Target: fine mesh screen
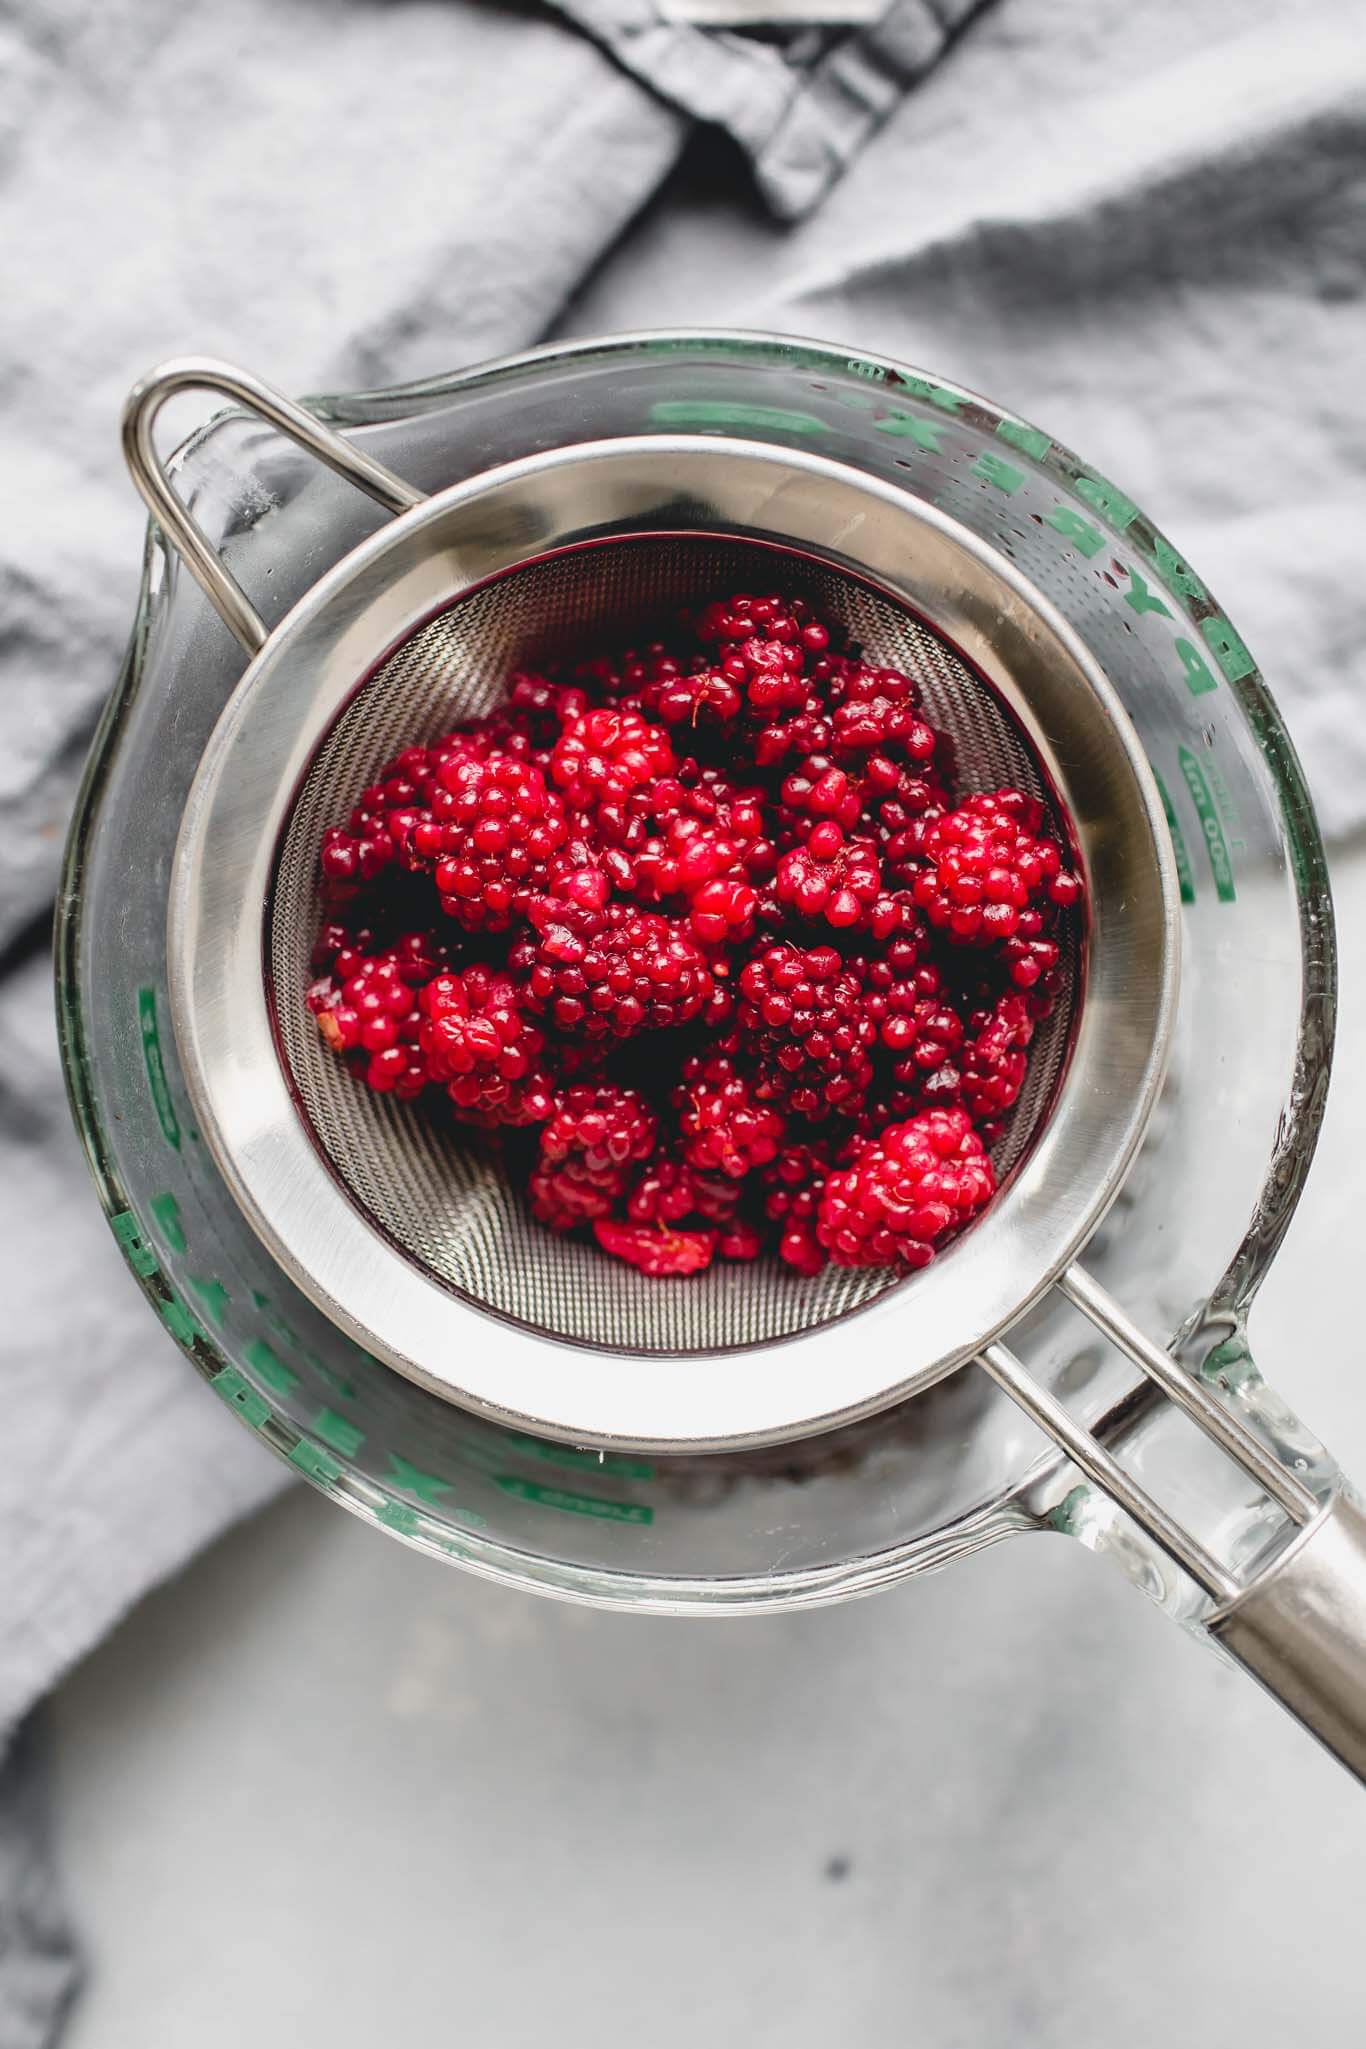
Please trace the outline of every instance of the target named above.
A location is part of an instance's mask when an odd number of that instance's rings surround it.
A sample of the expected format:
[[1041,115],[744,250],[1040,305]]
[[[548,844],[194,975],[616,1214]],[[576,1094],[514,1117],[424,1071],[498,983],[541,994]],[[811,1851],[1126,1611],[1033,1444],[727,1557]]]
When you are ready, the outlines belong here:
[[[842,1316],[900,1283],[894,1272],[830,1268],[817,1277],[799,1276],[778,1261],[716,1266],[685,1281],[659,1282],[603,1255],[593,1244],[563,1240],[538,1226],[480,1135],[363,1087],[325,1050],[305,1002],[311,943],[320,920],[316,861],[323,830],[343,817],[380,766],[408,744],[430,739],[493,706],[511,669],[630,640],[685,606],[736,588],[777,588],[809,598],[821,616],[840,623],[870,658],[916,678],[931,722],[951,735],[962,789],[1014,784],[1048,801],[1033,755],[1003,707],[943,641],[894,603],[826,565],[745,543],[690,536],[654,536],[577,549],[518,569],[462,598],[408,639],[360,690],[324,740],[296,801],[281,848],[269,925],[269,963],[280,1041],[312,1138],[360,1208],[406,1256],[487,1309],[570,1341],[643,1351],[711,1350],[769,1341]],[[1053,1092],[1066,1052],[1074,962],[1067,960],[1064,999],[1036,1039],[1025,1089],[993,1157],[1002,1178],[1021,1157]]]

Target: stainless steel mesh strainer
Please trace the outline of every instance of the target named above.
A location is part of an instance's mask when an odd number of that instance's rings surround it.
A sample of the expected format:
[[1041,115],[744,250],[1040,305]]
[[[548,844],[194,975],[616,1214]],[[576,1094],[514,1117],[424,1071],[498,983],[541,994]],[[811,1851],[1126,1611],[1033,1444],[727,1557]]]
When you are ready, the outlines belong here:
[[[897,1282],[887,1271],[831,1268],[811,1279],[769,1260],[741,1274],[719,1263],[686,1287],[669,1288],[603,1257],[593,1245],[558,1238],[536,1226],[493,1158],[446,1121],[339,1082],[336,1064],[322,1046],[305,1003],[311,942],[321,916],[316,884],[320,838],[385,762],[413,739],[429,739],[496,703],[512,667],[534,667],[608,632],[629,642],[679,609],[724,589],[776,582],[811,598],[824,618],[836,617],[873,656],[916,676],[934,722],[949,733],[975,787],[1015,783],[1047,800],[1050,794],[1005,707],[939,638],[874,590],[818,563],[749,544],[671,535],[561,551],[483,584],[408,637],[355,695],[320,746],[289,818],[274,884],[268,942],[270,980],[281,1046],[311,1135],[360,1210],[407,1256],[474,1303],[560,1338],[632,1352],[695,1352],[753,1345],[829,1322],[874,1300]],[[1023,1097],[994,1156],[1002,1180],[1022,1157],[1060,1073],[1067,1049],[1074,961],[1069,953],[1064,999],[1040,1037]]]
[[[535,454],[424,497],[288,401],[225,365],[169,364],[134,393],[125,424],[130,465],[152,509],[252,658],[219,721],[190,789],[172,873],[168,929],[171,1008],[187,1085],[223,1179],[270,1253],[326,1315],[401,1373],[463,1407],[574,1445],[693,1452],[780,1442],[884,1409],[974,1358],[1217,1604],[1208,1628],[1358,1770],[1366,1770],[1360,1642],[1366,1637],[1366,1525],[1344,1494],[1324,1506],[1227,1407],[1128,1321],[1075,1261],[1117,1192],[1154,1107],[1176,1012],[1179,895],[1160,797],[1131,724],[1087,647],[1011,562],[929,503],[844,464],[726,437],[632,435]],[[447,726],[488,703],[509,667],[585,635],[603,642],[767,562],[777,550],[782,582],[807,590],[875,653],[916,672],[970,782],[1027,781],[1065,822],[1087,885],[1088,918],[1070,989],[1001,1158],[1006,1184],[979,1225],[909,1283],[845,1273],[814,1281],[737,1269],[663,1288],[531,1229],[489,1160],[354,1089],[321,1062],[301,1006],[320,823],[342,812],[396,740]],[[158,406],[185,386],[212,388],[248,406],[400,516],[330,569],[271,634],[170,489],[150,439]],[[1245,1587],[1027,1373],[1002,1336],[1054,1284],[1259,1484],[1298,1535]]]

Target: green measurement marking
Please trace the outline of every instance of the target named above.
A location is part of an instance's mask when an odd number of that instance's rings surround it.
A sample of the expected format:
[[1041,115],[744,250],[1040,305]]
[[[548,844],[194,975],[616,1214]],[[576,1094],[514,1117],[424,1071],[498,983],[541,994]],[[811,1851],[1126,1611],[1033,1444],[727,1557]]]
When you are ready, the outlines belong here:
[[550,1464],[627,1478],[649,1480],[653,1478],[655,1469],[650,1462],[618,1454],[598,1452],[551,1443],[509,1431],[505,1435],[505,1442],[530,1457]]
[[1049,1512],[1048,1521],[1055,1530],[1065,1534],[1073,1534],[1077,1516],[1086,1503],[1089,1493],[1085,1486],[1079,1485],[1069,1491],[1065,1498]]
[[253,1339],[244,1348],[243,1356],[267,1384],[280,1394],[288,1394],[298,1385],[298,1375],[279,1356],[265,1340]]
[[1213,1348],[1200,1367],[1201,1378],[1220,1382],[1235,1391],[1247,1380],[1257,1378],[1257,1370],[1245,1338],[1239,1335],[1230,1338]]
[[388,1453],[393,1483],[428,1505],[434,1504],[440,1496],[451,1491],[450,1483],[436,1475],[425,1472],[398,1454]]
[[295,1333],[271,1303],[268,1297],[254,1287],[251,1292],[252,1301],[266,1323],[285,1343],[292,1346],[297,1345],[299,1341]]
[[1227,680],[1236,683],[1255,671],[1256,664],[1247,647],[1228,620],[1221,615],[1215,614],[1202,619],[1200,630],[1203,638],[1214,654]]
[[309,1361],[318,1376],[341,1400],[354,1400],[357,1396],[357,1389],[354,1383],[325,1362],[315,1353],[309,1352]]
[[175,1295],[157,1305],[166,1327],[175,1340],[185,1346],[191,1346],[196,1340],[204,1338],[206,1334],[185,1305]]
[[383,1526],[403,1535],[416,1535],[419,1529],[419,1520],[417,1511],[405,1504],[394,1501],[385,1501],[376,1512],[376,1520]]
[[1154,769],[1154,775],[1162,802],[1172,842],[1178,876],[1180,898],[1183,903],[1193,903],[1196,899],[1192,869],[1183,834],[1166,789],[1160,777]]
[[345,1456],[352,1457],[365,1443],[365,1433],[355,1424],[324,1405],[313,1418],[313,1427],[318,1436]]
[[1197,811],[1214,878],[1217,898],[1223,903],[1237,900],[1231,859],[1217,807],[1204,773],[1198,761],[1185,747],[1178,750],[1181,771]]
[[910,439],[916,447],[935,454],[941,452],[942,438],[945,430],[942,422],[924,420],[912,413],[896,409],[891,409],[873,420],[872,425],[875,431],[895,437]]
[[190,1275],[187,1282],[199,1299],[215,1328],[222,1330],[230,1300],[229,1293],[221,1282],[213,1277]]
[[498,1475],[496,1482],[500,1489],[516,1498],[554,1509],[598,1519],[647,1526],[653,1522],[655,1512],[650,1506],[620,1503],[600,1498],[576,1494],[523,1479],[516,1475]]
[[1163,579],[1174,591],[1189,599],[1204,600],[1206,593],[1200,581],[1162,536],[1156,535],[1153,544],[1153,559]]
[[150,1207],[153,1218],[162,1238],[174,1252],[183,1254],[187,1249],[187,1242],[176,1196],[170,1191],[165,1191],[151,1198]]
[[1124,531],[1140,514],[1136,504],[1104,478],[1082,475],[1077,478],[1075,488],[1078,496],[1100,513],[1117,530]]
[[936,382],[911,374],[901,373],[897,379],[898,387],[906,390],[947,413],[956,415],[961,413],[964,400],[962,395]]
[[1014,495],[1026,481],[1026,473],[991,450],[984,450],[972,465],[972,474],[984,482],[1008,496]]
[[996,437],[1019,449],[1034,460],[1040,461],[1047,457],[1052,445],[1051,437],[1044,431],[1010,420],[1000,420],[995,429]]
[[211,1378],[210,1384],[214,1391],[229,1405],[237,1409],[244,1419],[251,1427],[259,1429],[270,1419],[270,1406],[261,1395],[248,1384],[235,1367],[225,1366]]
[[158,1272],[158,1262],[154,1251],[144,1238],[138,1219],[130,1209],[113,1214],[109,1219],[112,1230],[134,1272],[145,1278]]
[[180,1146],[180,1129],[165,1072],[160,1040],[157,1010],[157,995],[154,988],[147,986],[138,991],[138,1010],[140,1033],[149,1088],[162,1133],[167,1143],[178,1150]]
[[695,426],[706,427],[741,426],[805,437],[822,435],[831,431],[827,422],[811,414],[781,408],[727,401],[657,401],[651,408],[651,422],[661,426]]
[[325,1484],[335,1481],[340,1475],[341,1469],[336,1460],[320,1446],[301,1437],[289,1455],[289,1462],[313,1479]]

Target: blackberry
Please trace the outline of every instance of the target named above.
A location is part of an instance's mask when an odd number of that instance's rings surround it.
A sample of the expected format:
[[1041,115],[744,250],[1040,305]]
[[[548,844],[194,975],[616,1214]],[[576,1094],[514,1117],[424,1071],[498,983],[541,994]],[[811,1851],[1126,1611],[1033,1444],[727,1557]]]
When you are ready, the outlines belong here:
[[848,1266],[905,1265],[916,1269],[927,1264],[941,1245],[981,1211],[994,1193],[995,1181],[989,1160],[965,1110],[930,1111],[887,1129],[863,1145],[853,1163],[830,1174],[824,1185],[816,1221],[816,1237],[836,1264]]
[[606,804],[625,804],[639,788],[671,773],[676,763],[667,733],[631,710],[599,708],[587,711],[566,724],[550,758],[550,777],[571,809],[589,813]]
[[905,923],[909,909],[900,897],[884,888],[879,857],[875,845],[863,838],[848,838],[837,823],[827,820],[814,827],[803,845],[783,855],[777,866],[774,892],[778,903],[810,919],[821,919],[837,930],[865,930],[877,939],[887,939]]
[[686,1023],[701,1011],[712,995],[715,979],[695,939],[683,921],[608,900],[605,877],[581,869],[527,909],[535,932],[512,947],[508,964],[523,980],[526,1003],[568,1037],[625,1038],[647,1029],[664,1029]]
[[829,945],[802,948],[783,941],[757,952],[741,971],[736,1019],[738,1040],[756,1060],[768,1089],[792,1110],[816,1121],[830,1114],[849,1115],[861,1103],[873,1078],[871,1054],[876,1041],[876,1023],[866,1004],[862,976]]
[[576,1156],[592,1172],[625,1169],[647,1158],[654,1147],[657,1125],[655,1116],[638,1092],[610,1084],[573,1084],[562,1093],[540,1136],[540,1156],[548,1163]]
[[536,766],[497,749],[480,758],[459,752],[441,761],[430,817],[414,827],[411,844],[414,863],[431,869],[444,911],[468,931],[505,931],[533,892],[546,886],[551,861],[570,836],[564,807]]
[[[972,796],[954,810],[926,820],[917,837],[921,867],[913,882],[913,897],[932,925],[954,942],[967,945],[989,945],[1019,937],[1035,939],[1041,931],[1043,906],[1070,907],[1080,896],[1078,879],[1064,867],[1058,843],[1042,833],[1043,807],[1018,791],[1009,788]],[[1012,959],[1011,974],[1024,987],[1039,978],[1028,952]]]
[[532,1124],[546,1120],[554,1109],[555,1078],[547,1057],[544,1033],[524,1009],[517,987],[508,976],[479,962],[457,973],[439,974],[420,993],[421,1022],[418,1039],[429,1080],[444,1086],[458,1119],[487,1126]]
[[684,1064],[682,1083],[675,1093],[684,1158],[692,1167],[719,1172],[737,1180],[775,1158],[786,1131],[786,1117],[758,1096],[753,1080],[724,1055],[698,1056]]

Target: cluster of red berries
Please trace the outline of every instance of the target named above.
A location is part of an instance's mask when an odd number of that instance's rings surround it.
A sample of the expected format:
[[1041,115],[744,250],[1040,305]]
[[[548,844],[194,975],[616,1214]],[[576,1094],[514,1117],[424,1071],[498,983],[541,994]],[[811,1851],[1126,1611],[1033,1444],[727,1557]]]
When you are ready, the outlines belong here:
[[771,1251],[802,1274],[835,1264],[921,1266],[988,1203],[996,1187],[989,1152],[1022,1088],[1034,1030],[1057,996],[1060,933],[1082,890],[1037,801],[1011,788],[954,796],[950,745],[929,721],[910,677],[866,662],[799,599],[737,594],[681,619],[669,638],[548,675],[515,674],[497,711],[389,763],[320,848],[327,922],[318,936],[309,1001],[324,1039],[376,1092],[443,1100],[460,1122],[508,1132],[509,1161],[522,1160],[532,1212],[549,1230],[591,1231],[604,1250],[650,1274],[681,1274]]

